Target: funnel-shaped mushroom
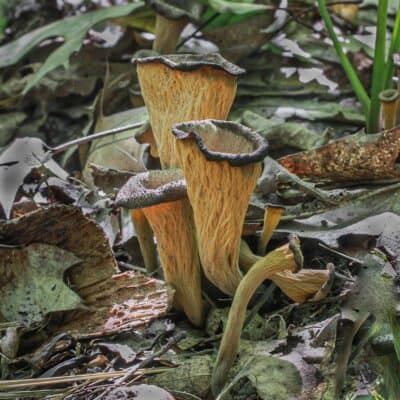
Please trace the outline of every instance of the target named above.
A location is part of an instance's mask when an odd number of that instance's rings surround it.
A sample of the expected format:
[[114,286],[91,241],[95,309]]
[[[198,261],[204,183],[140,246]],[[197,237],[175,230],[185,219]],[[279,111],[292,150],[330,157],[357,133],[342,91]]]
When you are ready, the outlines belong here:
[[151,171],[139,174],[131,178],[121,189],[116,198],[117,205],[133,209],[142,209],[154,232],[157,242],[160,259],[166,281],[176,289],[175,300],[176,306],[183,310],[193,324],[200,326],[203,320],[200,268],[191,207],[186,196],[186,186],[180,170],[164,170],[162,171]]
[[152,49],[162,54],[171,53],[175,51],[180,35],[183,29],[189,21],[195,22],[200,19],[203,8],[203,6],[196,1],[190,0],[146,0],[146,4],[156,12],[156,17],[155,38]]
[[218,54],[200,55],[181,54],[155,57],[140,58],[136,59],[138,77],[146,106],[149,114],[150,120],[162,167],[174,167],[179,166],[175,148],[175,141],[170,131],[173,124],[191,120],[198,120],[207,118],[226,119],[228,115],[236,93],[238,75],[245,71],[227,61]]
[[174,125],[173,132],[177,140],[176,145],[183,171],[187,184],[188,196],[193,209],[201,262],[206,275],[210,281],[225,293],[233,295],[241,279],[241,274],[238,267],[238,262],[240,239],[245,216],[248,206],[249,200],[261,171],[261,162],[267,153],[267,142],[259,135],[244,126],[234,122],[211,120],[203,120]]
[[272,236],[273,232],[276,228],[281,218],[284,208],[278,205],[268,205],[265,211],[263,229],[261,235],[259,239],[258,247],[258,251],[257,251],[259,255],[264,255],[267,246]]
[[269,253],[263,257],[252,267],[239,284],[230,309],[227,322],[219,350],[212,378],[211,386],[214,396],[217,397],[225,382],[229,371],[235,360],[239,347],[241,333],[246,313],[247,305],[258,286],[266,279],[270,279],[273,274],[287,270],[293,271],[297,268],[293,254],[287,244]]

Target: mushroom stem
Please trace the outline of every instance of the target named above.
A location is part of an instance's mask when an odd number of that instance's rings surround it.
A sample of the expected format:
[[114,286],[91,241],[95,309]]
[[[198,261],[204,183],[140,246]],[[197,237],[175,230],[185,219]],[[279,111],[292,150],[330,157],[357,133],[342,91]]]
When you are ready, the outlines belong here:
[[239,264],[241,268],[244,272],[248,272],[253,265],[263,257],[261,257],[253,253],[249,246],[245,240],[241,239],[240,243],[239,258]]
[[150,274],[157,270],[158,266],[157,259],[157,253],[153,238],[153,232],[144,214],[142,209],[132,209],[131,212],[131,218],[135,228],[140,248],[146,269],[146,271]]
[[182,31],[187,23],[187,19],[183,17],[179,19],[169,19],[165,17],[158,13],[156,17],[155,34],[155,39],[153,43],[153,50],[157,51],[158,53],[163,54],[174,53],[179,39]]
[[297,268],[293,254],[287,244],[267,254],[265,257],[258,260],[241,281],[236,291],[230,310],[227,323],[224,331],[211,381],[211,386],[212,392],[215,397],[218,395],[226,381],[229,370],[233,364],[239,349],[240,339],[242,329],[248,304],[255,291],[264,280],[268,279],[275,273],[287,270],[293,271]]
[[[296,273],[289,271],[278,272],[269,278],[289,299],[298,303],[302,303],[314,296],[318,300],[324,297],[321,291],[328,283],[328,291],[329,289],[329,282],[332,282],[333,274],[331,268],[327,268],[326,270],[314,269],[302,269]],[[248,272],[256,262],[262,260],[262,257],[255,255],[246,242],[242,240],[240,245],[239,264],[243,271]],[[296,263],[296,256],[294,251],[294,257]]]
[[151,226],[157,239],[157,245],[161,263],[164,273],[165,280],[173,286],[176,292],[174,299],[176,308],[183,310],[192,323],[197,326],[203,325],[203,307],[201,293],[200,264],[199,266],[195,234],[195,230],[192,221],[193,220],[191,206],[187,199],[179,200],[165,203],[155,206],[144,208],[143,211]]
[[263,230],[259,240],[257,253],[260,255],[264,255],[267,246],[272,236],[274,230],[275,230],[279,223],[284,210],[284,208],[279,206],[272,205],[268,205],[265,211],[264,217],[264,221]]
[[389,89],[382,91],[379,95],[379,97],[381,104],[383,120],[383,128],[386,130],[390,129],[396,126],[400,121],[400,93],[395,89]]

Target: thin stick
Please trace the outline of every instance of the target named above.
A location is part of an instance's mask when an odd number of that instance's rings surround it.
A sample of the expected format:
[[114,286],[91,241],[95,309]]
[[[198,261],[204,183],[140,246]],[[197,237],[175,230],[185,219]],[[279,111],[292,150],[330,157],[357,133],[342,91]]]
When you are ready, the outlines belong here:
[[[119,386],[126,382],[138,374],[139,369],[144,367],[165,353],[174,346],[180,341],[186,337],[186,332],[182,331],[170,338],[168,342],[156,352],[155,352],[137,364],[127,370],[125,370],[123,375],[120,379],[116,380],[115,385]],[[111,388],[106,390],[94,399],[99,400],[107,397],[109,393]]]
[[[27,387],[33,387],[50,386],[65,383],[69,383],[84,380],[100,380],[126,376],[126,370],[121,371],[116,371],[103,373],[81,374],[73,376],[65,376],[46,378],[16,379],[18,380],[0,380],[0,390],[3,391],[11,389],[17,389]],[[133,375],[143,375],[163,372],[170,368],[153,368],[151,369],[138,369]]]
[[65,151],[69,148],[76,145],[80,145],[97,139],[111,135],[138,128],[144,125],[145,121],[140,122],[123,126],[99,132],[80,138],[70,141],[55,147],[49,147],[48,150],[54,155],[61,153]]

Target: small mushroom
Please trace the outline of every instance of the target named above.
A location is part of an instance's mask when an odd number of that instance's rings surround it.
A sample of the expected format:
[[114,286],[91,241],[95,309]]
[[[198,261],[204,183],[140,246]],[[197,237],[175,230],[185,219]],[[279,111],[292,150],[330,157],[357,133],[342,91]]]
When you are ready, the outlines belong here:
[[193,209],[201,262],[207,278],[215,285],[226,294],[233,295],[242,277],[238,266],[239,248],[242,229],[250,197],[254,189],[261,171],[261,163],[267,152],[267,142],[259,135],[244,126],[234,122],[211,120],[203,120],[184,123],[174,125],[172,131],[177,140],[176,146],[180,161],[187,184],[188,196]]
[[201,293],[201,281],[199,260],[191,207],[187,199],[185,182],[183,178],[181,170],[165,170],[161,171],[153,170],[133,176],[121,189],[116,198],[116,205],[132,209],[142,209],[145,216],[149,222],[157,240],[158,251],[166,282],[170,283],[175,288],[175,304],[178,308],[183,310],[191,322],[197,326],[201,326],[203,322],[203,313]]
[[379,97],[381,106],[383,121],[383,128],[386,130],[394,128],[400,121],[400,91],[393,89],[387,89],[379,93]]
[[284,207],[277,205],[273,205],[271,204],[267,206],[264,215],[264,223],[262,233],[259,239],[258,248],[257,254],[264,255],[267,246],[272,236],[273,232],[276,228],[279,222],[284,211]]
[[244,277],[240,283],[236,291],[229,313],[227,322],[221,342],[214,370],[212,375],[211,388],[215,399],[220,392],[226,381],[227,376],[230,369],[233,364],[239,349],[240,338],[246,313],[247,305],[255,291],[264,280],[269,279],[275,274],[286,270],[293,271],[297,268],[293,255],[288,245],[284,245],[261,258],[253,266]]
[[[304,268],[296,273],[289,271],[280,272],[273,275],[269,278],[288,298],[298,303],[302,303],[316,295],[318,299],[323,298],[320,290],[332,281],[333,273],[331,269],[327,268],[326,270],[316,269],[308,269]],[[256,263],[262,259],[262,257],[255,255],[251,250],[246,242],[242,239],[240,247],[239,264],[243,271],[248,272],[253,266]]]
[[155,39],[153,43],[153,50],[163,54],[171,53],[175,52],[178,41],[182,31],[189,21],[195,22],[199,21],[204,6],[193,0],[146,0],[146,4],[156,12],[156,16]]
[[140,58],[134,60],[137,66],[138,77],[144,99],[148,112],[162,167],[166,168],[179,166],[175,148],[175,141],[170,131],[173,124],[191,120],[196,120],[208,118],[226,119],[235,97],[237,85],[237,76],[245,71],[216,54],[200,55],[181,54],[174,55]]
[[157,260],[157,254],[153,239],[153,232],[150,225],[145,216],[142,209],[132,209],[131,212],[131,218],[135,228],[137,237],[142,255],[146,271],[150,274],[157,270],[158,265]]

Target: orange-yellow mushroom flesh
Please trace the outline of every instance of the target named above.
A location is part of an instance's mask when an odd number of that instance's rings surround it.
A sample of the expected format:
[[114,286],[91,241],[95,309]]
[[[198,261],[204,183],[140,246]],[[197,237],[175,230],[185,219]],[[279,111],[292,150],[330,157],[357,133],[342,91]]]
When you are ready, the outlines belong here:
[[264,216],[264,222],[263,229],[261,235],[259,239],[258,248],[258,255],[264,255],[267,246],[271,238],[274,231],[278,225],[280,221],[282,215],[284,211],[284,208],[280,206],[268,205],[265,211]]
[[192,120],[197,120],[207,118],[226,119],[236,94],[237,82],[237,76],[245,71],[230,63],[218,55],[183,55],[171,55],[136,59],[138,77],[144,99],[149,115],[151,124],[161,163],[163,168],[179,166],[179,161],[176,153],[175,140],[171,133],[172,124]]
[[152,228],[157,240],[157,246],[166,282],[172,285],[175,290],[175,303],[176,307],[183,310],[191,322],[197,326],[202,326],[204,315],[201,294],[201,281],[199,259],[196,241],[192,210],[187,198],[185,183],[179,170],[164,170],[162,171],[151,171],[134,176],[126,184],[117,195],[116,204],[129,208],[141,208]]
[[262,137],[242,125],[232,122],[209,120],[178,124],[173,127],[173,133],[177,139],[176,145],[182,167],[187,184],[188,196],[193,209],[201,263],[206,276],[215,285],[226,294],[233,295],[242,277],[238,265],[240,241],[243,224],[249,201],[261,171],[261,160],[265,157],[267,149],[267,143]]

